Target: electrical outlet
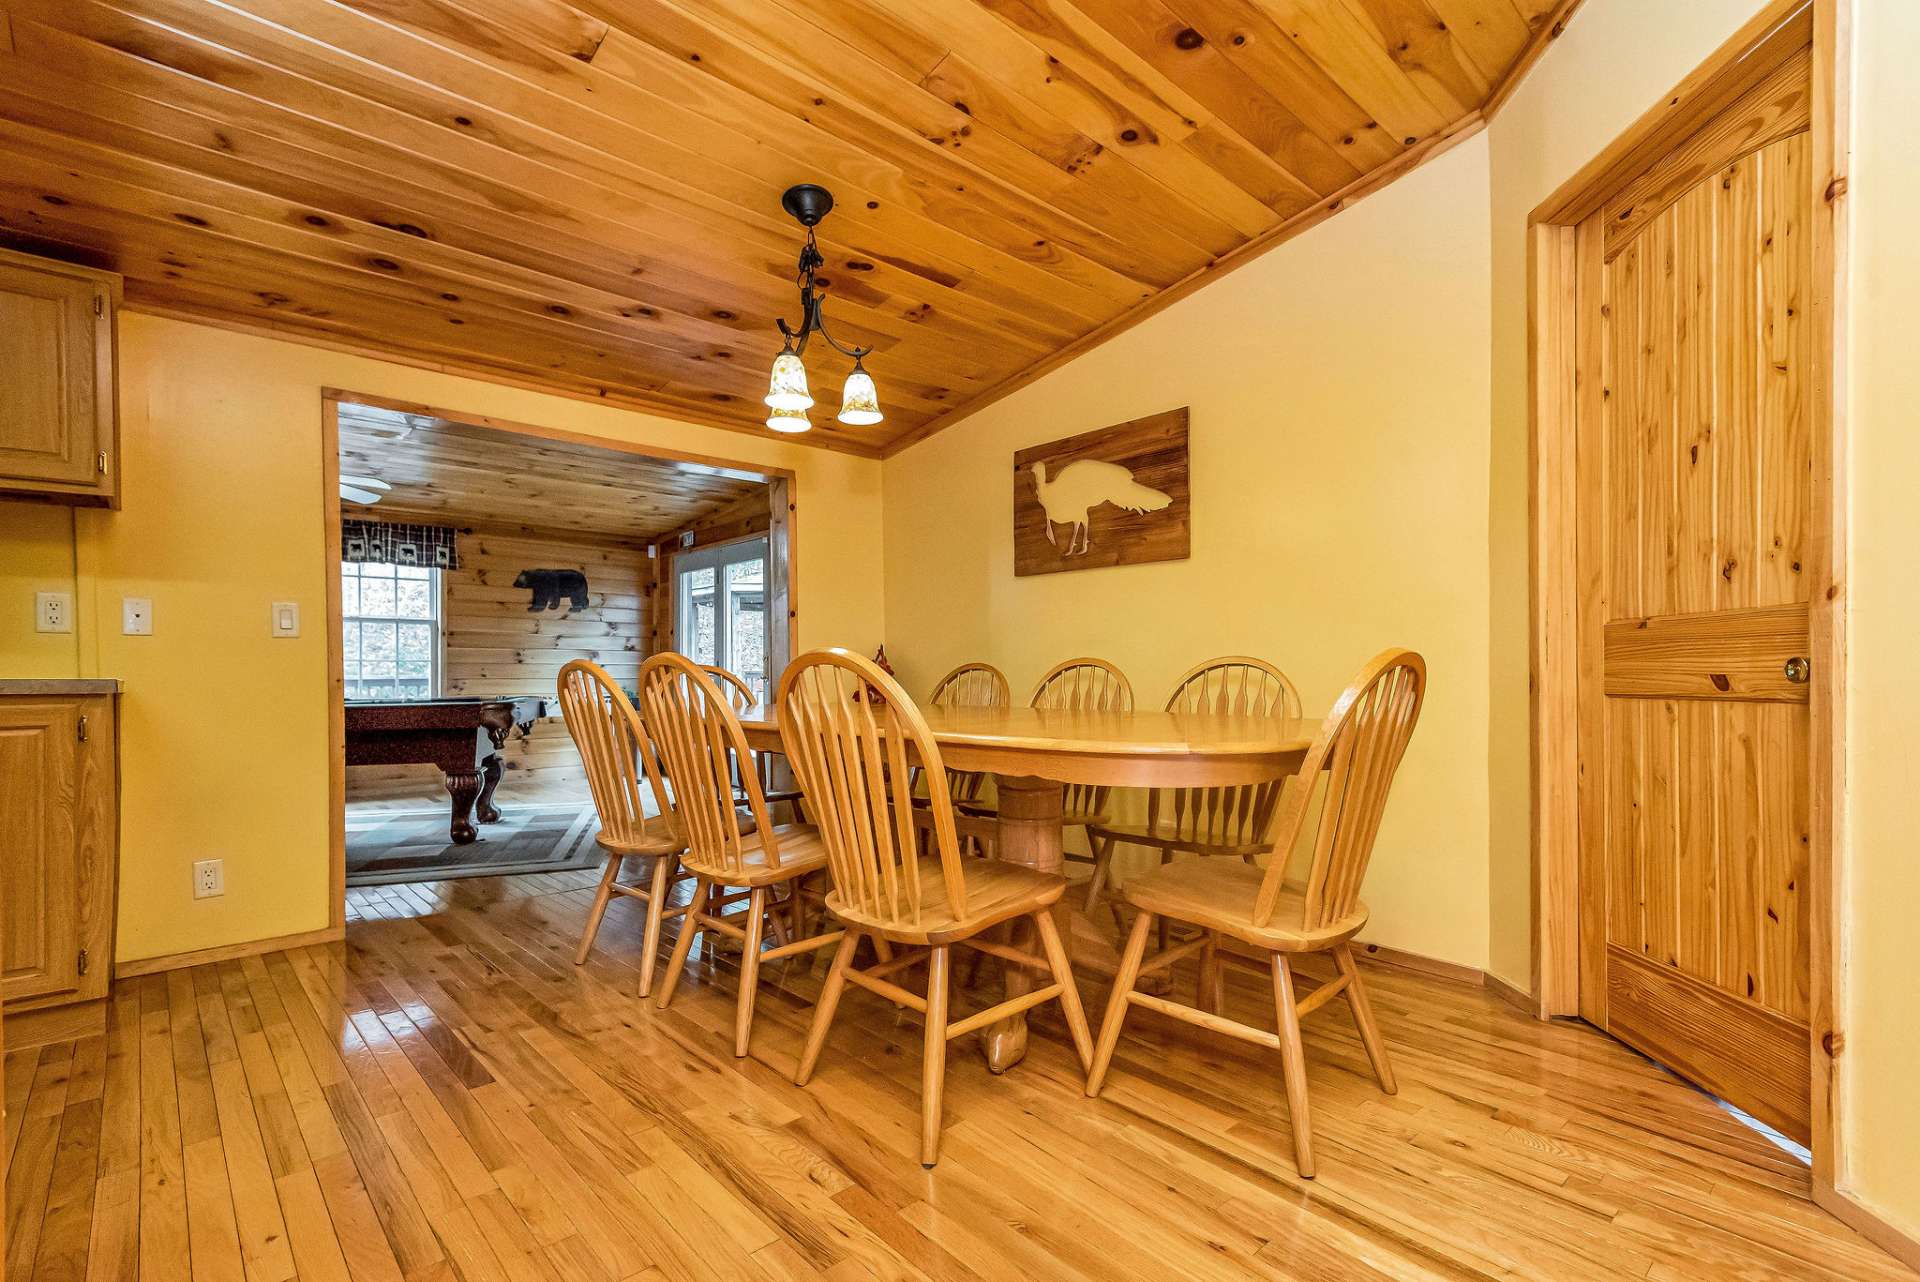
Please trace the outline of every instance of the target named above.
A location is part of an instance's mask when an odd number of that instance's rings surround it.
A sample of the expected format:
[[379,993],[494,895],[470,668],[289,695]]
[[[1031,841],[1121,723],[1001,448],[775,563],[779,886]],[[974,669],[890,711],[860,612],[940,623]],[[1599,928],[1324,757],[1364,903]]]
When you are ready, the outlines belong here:
[[146,598],[124,597],[123,602],[123,635],[151,635],[153,631],[153,605],[151,599]]
[[194,898],[201,899],[224,895],[224,867],[222,859],[209,859],[196,862],[193,866],[193,886]]
[[35,594],[35,621],[36,631],[42,633],[71,633],[73,629],[73,595],[69,592],[40,592]]

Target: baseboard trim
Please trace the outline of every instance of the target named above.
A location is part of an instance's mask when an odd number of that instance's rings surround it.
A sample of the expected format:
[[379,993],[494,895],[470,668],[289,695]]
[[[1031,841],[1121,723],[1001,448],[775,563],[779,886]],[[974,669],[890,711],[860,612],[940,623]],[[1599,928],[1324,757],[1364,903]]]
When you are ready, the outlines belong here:
[[1533,1018],[1539,1018],[1539,1005],[1533,994],[1488,970],[1484,975],[1484,984],[1487,989],[1518,1010]]
[[1358,955],[1386,965],[1417,972],[1434,977],[1478,987],[1484,984],[1484,972],[1477,968],[1430,957],[1383,945],[1356,940],[1354,945]]
[[133,978],[288,949],[341,941],[346,930],[342,924],[313,931],[154,957],[116,963],[115,979]]
[[1879,1248],[1911,1267],[1920,1270],[1920,1239],[1893,1225],[1847,1193],[1816,1183],[1813,1190],[1814,1202]]
[[97,998],[91,1000],[5,1013],[4,1019],[4,1044],[8,1051],[79,1039],[105,1033],[108,999]]

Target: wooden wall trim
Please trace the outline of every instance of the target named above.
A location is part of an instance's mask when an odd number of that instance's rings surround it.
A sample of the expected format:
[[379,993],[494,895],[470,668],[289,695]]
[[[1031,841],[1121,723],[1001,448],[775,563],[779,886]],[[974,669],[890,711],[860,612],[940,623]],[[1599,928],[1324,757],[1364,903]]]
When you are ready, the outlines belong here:
[[1490,124],[1554,41],[1564,33],[1583,0],[1561,0],[1556,8],[1535,33],[1520,57],[1495,89],[1481,111]]
[[1814,542],[1812,559],[1811,812],[1809,843],[1812,1146],[1815,1190],[1832,1202],[1845,1178],[1843,1105],[1835,1060],[1843,1051],[1844,974],[1839,964],[1841,858],[1843,853],[1845,638],[1845,402],[1844,398],[1846,257],[1845,208],[1849,148],[1851,0],[1774,0],[1533,212],[1530,220],[1531,602],[1534,936],[1536,993],[1541,1016],[1583,1013],[1578,971],[1568,965],[1583,952],[1578,935],[1579,855],[1578,757],[1565,747],[1565,711],[1579,695],[1580,655],[1558,641],[1568,613],[1578,608],[1577,575],[1568,575],[1550,540],[1575,536],[1563,484],[1547,463],[1572,458],[1579,357],[1574,348],[1577,311],[1565,264],[1577,227],[1650,162],[1810,45],[1813,51],[1811,139],[1815,188],[1813,323]]
[[344,938],[344,925],[331,925],[322,929],[116,963],[115,978],[121,980],[318,944],[337,942]]
[[1813,1188],[1813,1199],[1815,1203],[1885,1252],[1916,1270],[1920,1270],[1920,1238],[1893,1224],[1880,1213],[1870,1208],[1849,1193],[1838,1190],[1816,1179]]
[[[1845,727],[1848,672],[1846,611],[1848,494],[1847,485],[1847,288],[1849,265],[1847,196],[1849,179],[1853,0],[1815,0],[1811,143],[1816,197],[1813,223],[1811,320],[1814,333],[1812,400],[1814,577],[1811,594],[1810,649],[1814,664],[1809,745],[1814,770],[1810,798],[1810,1001],[1814,1188],[1817,1196],[1845,1184],[1844,1097],[1836,1071],[1843,1044],[1845,986],[1842,901],[1847,843],[1844,805],[1847,783]],[[1900,1239],[1904,1250],[1866,1233],[1909,1264],[1920,1265],[1912,1239]]]

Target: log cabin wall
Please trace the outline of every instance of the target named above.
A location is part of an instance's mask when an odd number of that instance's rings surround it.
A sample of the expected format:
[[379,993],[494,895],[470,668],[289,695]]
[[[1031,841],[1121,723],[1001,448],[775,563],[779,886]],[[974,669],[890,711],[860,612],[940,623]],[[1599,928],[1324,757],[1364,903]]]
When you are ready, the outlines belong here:
[[[576,658],[593,659],[630,689],[647,654],[653,575],[645,544],[631,541],[590,541],[573,534],[552,534],[517,526],[461,528],[458,537],[461,569],[443,572],[443,644],[441,696],[552,695],[560,667]],[[505,752],[507,771],[496,796],[501,802],[585,799],[589,796],[576,752],[557,710],[526,737],[514,736]],[[349,802],[443,797],[442,777],[431,765],[351,767],[346,773]],[[526,569],[575,569],[587,576],[589,605],[574,611],[563,597],[560,608],[532,614],[530,590],[511,586]]]

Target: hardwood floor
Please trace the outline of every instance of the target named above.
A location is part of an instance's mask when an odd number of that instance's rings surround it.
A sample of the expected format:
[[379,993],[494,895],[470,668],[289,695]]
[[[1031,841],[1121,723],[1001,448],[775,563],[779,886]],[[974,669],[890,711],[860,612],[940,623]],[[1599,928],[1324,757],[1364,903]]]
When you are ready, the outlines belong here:
[[[732,1058],[733,958],[700,958],[668,1011],[632,999],[640,915],[614,908],[588,967],[569,964],[594,877],[591,871],[353,890],[347,941],[122,982],[107,1035],[7,1055],[7,1278],[53,1280],[559,1282],[638,1279],[1273,1279],[1886,1279],[1915,1277],[1810,1204],[1806,1171],[1693,1091],[1584,1026],[1536,1024],[1481,989],[1382,967],[1368,973],[1402,1086],[1396,1098],[1378,1093],[1349,1020],[1333,1007],[1306,1025],[1319,1180],[1295,1178],[1278,1067],[1254,1050],[1136,1011],[1101,1100],[1088,1100],[1058,1017],[1042,1012],[1027,1061],[994,1079],[969,1043],[951,1053],[942,1159],[934,1173],[918,1166],[919,1027],[876,997],[850,990],[812,1087],[789,1083],[820,971],[767,967],[752,1059]],[[1270,1020],[1267,994],[1235,975],[1229,1005],[1241,1019]],[[966,1008],[982,1005],[996,978],[989,972]]]

